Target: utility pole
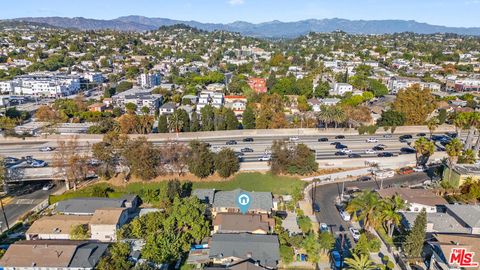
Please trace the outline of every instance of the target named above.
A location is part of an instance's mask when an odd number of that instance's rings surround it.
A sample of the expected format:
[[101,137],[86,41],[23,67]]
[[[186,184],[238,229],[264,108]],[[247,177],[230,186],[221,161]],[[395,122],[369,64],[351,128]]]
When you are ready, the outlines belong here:
[[8,230],[10,229],[9,225],[5,212],[3,203],[3,199],[4,198],[0,199],[0,204],[3,215],[7,229]]

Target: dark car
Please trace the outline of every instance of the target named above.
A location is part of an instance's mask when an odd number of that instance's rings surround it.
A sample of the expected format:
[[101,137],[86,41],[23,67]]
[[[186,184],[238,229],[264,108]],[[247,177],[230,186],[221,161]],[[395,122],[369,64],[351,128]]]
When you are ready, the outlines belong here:
[[316,202],[315,204],[314,202],[313,207],[314,212],[320,212],[320,207]]
[[319,137],[318,142],[328,142],[329,141],[328,138],[320,138]]
[[332,268],[335,270],[338,270],[343,268],[343,263],[342,258],[339,251],[335,250],[334,249],[331,253]]
[[446,133],[445,133],[448,137],[453,138],[457,138],[458,134],[454,132],[448,132]]
[[230,140],[226,142],[226,145],[235,145],[238,143],[234,140]]
[[401,148],[400,151],[403,154],[412,154],[416,153],[416,150],[412,148],[403,147],[405,148]]
[[361,155],[360,154],[352,153],[353,154],[349,154],[348,157],[351,158],[361,158]]
[[245,148],[242,148],[241,151],[242,153],[253,152],[255,151],[251,148],[247,148],[249,147]]
[[334,142],[330,143],[330,145],[337,145],[342,143],[339,142]]
[[385,148],[380,146],[376,146],[372,148],[372,150],[377,151],[384,151],[385,149]]
[[372,180],[372,177],[368,176],[362,176],[360,177],[359,178],[358,176],[357,181],[364,182]]
[[393,153],[387,152],[382,152],[384,153],[380,153],[376,156],[381,157],[392,157],[394,156]]
[[339,135],[334,138],[336,139],[345,139],[345,136],[343,135]]
[[275,214],[275,216],[279,217],[281,220],[282,218],[282,220],[287,218],[288,214],[286,211],[276,211]]
[[426,135],[426,133],[419,133],[415,136],[420,137],[425,137]]
[[204,143],[206,147],[211,147],[211,144],[207,142]]
[[343,156],[348,155],[344,152],[339,151],[334,154],[337,156]]
[[243,142],[252,142],[255,140],[253,138],[249,137],[245,138],[244,137]]
[[349,147],[347,146],[342,144],[338,144],[334,147],[337,149],[345,149]]
[[414,137],[411,135],[402,135],[398,138],[401,140],[404,139],[402,140],[411,139]]

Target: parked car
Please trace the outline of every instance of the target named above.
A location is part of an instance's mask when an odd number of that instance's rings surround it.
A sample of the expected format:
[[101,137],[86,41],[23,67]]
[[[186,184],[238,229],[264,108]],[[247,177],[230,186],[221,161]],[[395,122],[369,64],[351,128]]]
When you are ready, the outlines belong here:
[[242,153],[253,152],[255,151],[251,148],[245,147],[247,148],[242,148],[241,151]]
[[350,221],[351,219],[351,217],[349,213],[343,210],[341,210],[340,213],[341,218],[345,221]]
[[253,138],[249,137],[245,138],[244,137],[243,142],[252,142],[255,140]]
[[320,212],[320,207],[318,203],[314,203],[313,206],[313,211],[316,212]]
[[238,143],[234,140],[230,140],[226,142],[226,145],[235,145]]
[[382,152],[384,153],[380,153],[376,156],[381,157],[393,157],[394,155],[393,153],[387,152]]
[[350,158],[361,158],[361,155],[360,154],[352,153],[347,156]]
[[319,138],[318,141],[319,142],[328,142],[329,141],[328,138],[324,137],[323,138]]
[[42,187],[43,192],[44,191],[47,191],[51,189],[55,186],[53,183],[49,183],[45,185]]
[[349,230],[352,236],[355,241],[355,242],[359,240],[360,238],[360,232],[356,229],[352,227],[350,227]]
[[342,258],[339,251],[335,250],[334,249],[331,253],[332,268],[335,270],[343,269],[343,263]]
[[378,139],[374,138],[369,138],[365,141],[368,143],[377,143],[378,141]]
[[40,151],[43,152],[48,152],[53,151],[56,149],[53,147],[48,146],[40,148]]
[[320,226],[320,231],[323,232],[328,232],[330,231],[328,225],[325,223],[321,223]]
[[258,161],[270,161],[271,159],[271,155],[265,155],[259,158],[258,157]]
[[343,135],[339,135],[334,138],[336,139],[345,139],[345,136]]
[[367,149],[366,151],[365,149],[365,154],[378,154],[376,153],[378,152],[373,149]]
[[358,177],[357,180],[358,181],[362,182],[371,181],[372,179],[372,177],[368,176],[360,176],[362,177]]
[[415,171],[410,167],[404,167],[400,169],[399,169],[398,173],[401,175],[407,175],[412,173]]

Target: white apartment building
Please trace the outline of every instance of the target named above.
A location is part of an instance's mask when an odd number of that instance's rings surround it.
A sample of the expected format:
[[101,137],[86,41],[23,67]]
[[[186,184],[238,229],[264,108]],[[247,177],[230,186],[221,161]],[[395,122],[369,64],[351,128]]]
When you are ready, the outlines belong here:
[[347,83],[335,83],[333,89],[330,90],[330,95],[339,95],[341,96],[348,92],[353,92],[353,86]]
[[102,73],[98,72],[88,72],[83,75],[84,79],[89,81],[90,82],[99,84],[103,83],[105,79]]
[[427,89],[427,88],[433,91],[433,92],[437,92],[441,90],[441,86],[439,83],[433,82],[423,82],[418,78],[393,77],[389,79],[388,86],[389,92],[392,94],[396,94],[401,90],[406,88],[411,87],[416,84],[418,84],[419,85],[421,89]]
[[447,78],[446,85],[446,91],[467,92],[479,92],[480,90],[480,78],[457,78],[456,76],[452,76]]
[[14,85],[13,81],[0,81],[0,93],[5,93],[3,94],[12,93],[14,89]]
[[149,88],[153,87],[158,86],[161,84],[161,74],[157,72],[152,72],[154,73],[143,73],[139,76],[137,80],[138,84],[139,85],[143,88]]
[[199,95],[197,107],[197,111],[199,111],[203,108],[208,105],[210,105],[216,108],[221,108],[224,104],[224,95],[223,93],[219,93],[206,91],[202,91]]
[[80,90],[81,83],[80,80],[80,76],[74,75],[40,73],[27,75],[17,76],[11,83],[12,92],[16,95],[38,96],[53,97],[59,97],[74,94]]

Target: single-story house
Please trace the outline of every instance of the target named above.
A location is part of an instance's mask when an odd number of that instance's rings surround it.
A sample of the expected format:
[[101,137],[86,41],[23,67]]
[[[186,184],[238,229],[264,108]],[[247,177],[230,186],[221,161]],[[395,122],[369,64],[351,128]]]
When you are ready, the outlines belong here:
[[421,212],[424,208],[427,213],[433,213],[437,212],[439,206],[442,206],[449,203],[445,199],[430,190],[421,189],[399,188],[387,188],[385,189],[377,190],[378,194],[383,198],[390,198],[396,195],[401,197],[409,206],[406,211],[411,212]]
[[461,224],[468,229],[467,233],[474,234],[480,234],[480,205],[455,205],[450,204],[446,205],[447,213],[453,217]]
[[105,198],[75,198],[62,201],[58,202],[56,208],[56,212],[66,215],[93,215],[97,209],[106,208],[124,208],[137,209],[139,202],[139,198],[135,195],[127,195],[119,199]]
[[60,215],[59,215],[52,216],[46,216],[42,217],[34,222],[26,232],[26,240],[45,240],[62,239],[66,240],[70,239],[70,234],[72,230],[75,226],[82,225],[88,225],[90,221],[91,217],[89,216]]
[[269,218],[267,214],[250,214],[228,213],[218,213],[215,217],[213,221],[213,230],[212,234],[217,233],[242,233],[263,234],[267,234],[273,231],[275,224],[275,219]]
[[111,241],[116,241],[117,230],[126,223],[129,217],[126,208],[103,208],[101,209],[97,209],[92,217],[91,216],[90,225],[91,239],[110,242]]
[[[426,259],[429,269],[436,270],[467,269],[478,269],[480,261],[480,236],[467,234],[453,233],[455,234],[434,234],[435,241],[428,241],[429,249],[432,255]],[[468,258],[470,260],[464,260]]]
[[247,192],[240,189],[238,189],[231,191],[216,191],[213,202],[212,213],[214,217],[218,213],[236,213],[240,212],[240,210],[237,203],[237,199],[241,193],[245,193],[249,195],[251,199],[249,206],[248,213],[260,213],[270,214],[272,210],[273,206],[273,197],[271,192]]

